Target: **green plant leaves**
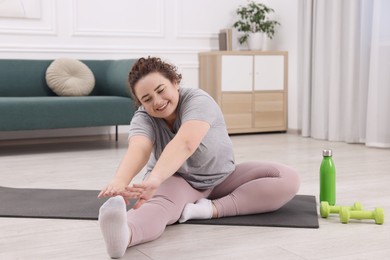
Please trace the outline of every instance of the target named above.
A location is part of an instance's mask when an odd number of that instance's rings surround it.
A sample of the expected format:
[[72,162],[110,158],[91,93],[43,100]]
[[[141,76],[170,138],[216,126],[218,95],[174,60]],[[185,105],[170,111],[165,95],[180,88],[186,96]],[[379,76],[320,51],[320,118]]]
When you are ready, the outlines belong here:
[[250,32],[254,33],[257,32],[264,32],[271,40],[275,32],[275,27],[281,24],[275,20],[271,20],[268,18],[268,14],[274,12],[274,9],[268,7],[262,3],[258,3],[251,1],[245,6],[239,6],[236,11],[239,18],[232,26],[240,32],[244,32],[244,35],[239,38],[240,45],[246,42],[248,38]]

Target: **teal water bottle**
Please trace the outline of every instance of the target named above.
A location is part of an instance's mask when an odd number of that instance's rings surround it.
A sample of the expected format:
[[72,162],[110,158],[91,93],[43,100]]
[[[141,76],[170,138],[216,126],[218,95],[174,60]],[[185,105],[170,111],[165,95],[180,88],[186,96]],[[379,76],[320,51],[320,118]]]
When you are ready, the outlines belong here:
[[323,150],[323,159],[320,168],[320,202],[323,201],[327,201],[331,206],[335,205],[336,201],[336,171],[334,163],[332,157],[332,151],[330,150]]

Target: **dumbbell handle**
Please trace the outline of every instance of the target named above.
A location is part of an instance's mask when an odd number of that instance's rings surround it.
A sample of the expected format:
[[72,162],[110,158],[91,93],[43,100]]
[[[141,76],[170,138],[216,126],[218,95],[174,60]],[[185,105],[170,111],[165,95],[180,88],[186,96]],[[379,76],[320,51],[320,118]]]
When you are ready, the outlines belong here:
[[365,219],[374,218],[375,216],[375,215],[374,211],[349,211],[350,218],[357,219]]
[[[336,205],[334,206],[329,206],[330,213],[339,213],[340,210],[342,206],[338,206]],[[355,206],[344,206],[345,207],[349,209],[350,210],[356,209],[353,207]]]

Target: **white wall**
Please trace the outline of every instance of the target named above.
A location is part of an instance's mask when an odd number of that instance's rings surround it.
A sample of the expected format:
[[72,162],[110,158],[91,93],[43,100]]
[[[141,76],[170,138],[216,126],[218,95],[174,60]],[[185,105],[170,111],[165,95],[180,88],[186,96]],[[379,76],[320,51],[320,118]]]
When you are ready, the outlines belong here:
[[[0,58],[49,59],[60,57],[71,57],[81,59],[112,59],[135,58],[148,55],[161,57],[176,64],[183,75],[183,87],[198,87],[198,53],[218,49],[217,32],[222,28],[231,27],[236,18],[235,9],[241,4],[245,4],[247,0],[188,0],[184,1],[176,0],[147,0],[143,1],[129,0],[85,0],[81,1],[73,0],[62,1],[58,0],[8,0],[11,2],[30,3],[24,14],[28,17],[0,17]],[[282,25],[272,41],[267,40],[265,50],[287,50],[289,54],[289,128],[298,129],[297,118],[297,0],[290,1],[282,0],[265,0],[261,1],[275,9],[275,17]],[[0,139],[71,135],[100,134],[112,131],[112,127],[99,128],[41,131],[33,131],[10,133],[1,133]],[[126,132],[127,127],[121,127],[120,132]],[[35,8],[38,4],[42,8]],[[35,4],[33,9],[31,1]]]

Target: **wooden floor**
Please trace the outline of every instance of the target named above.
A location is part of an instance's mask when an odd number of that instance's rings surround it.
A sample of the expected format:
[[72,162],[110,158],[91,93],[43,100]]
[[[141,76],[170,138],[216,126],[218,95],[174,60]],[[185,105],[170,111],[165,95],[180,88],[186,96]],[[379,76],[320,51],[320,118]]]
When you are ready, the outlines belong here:
[[[123,259],[151,260],[156,259],[288,259],[390,259],[390,225],[386,216],[384,225],[377,225],[371,220],[341,224],[336,215],[327,219],[319,219],[320,229],[188,225],[175,225],[167,228],[162,237],[152,242],[136,246],[128,249]],[[371,210],[377,207],[384,207],[386,214],[390,214],[390,149],[378,149],[342,143],[321,141],[288,134],[264,134],[260,135],[240,135],[232,136],[237,162],[252,160],[276,161],[288,164],[300,171],[301,185],[299,194],[318,195],[319,182],[319,168],[322,158],[322,149],[329,148],[333,150],[337,174],[337,203],[341,205],[350,205],[357,201],[361,202],[366,210]],[[126,136],[121,136],[120,141],[103,140],[4,146],[0,146],[0,185],[12,187],[85,189],[99,189],[106,184],[114,173],[126,148]],[[108,259],[97,221],[34,219],[0,218],[0,259]]]

